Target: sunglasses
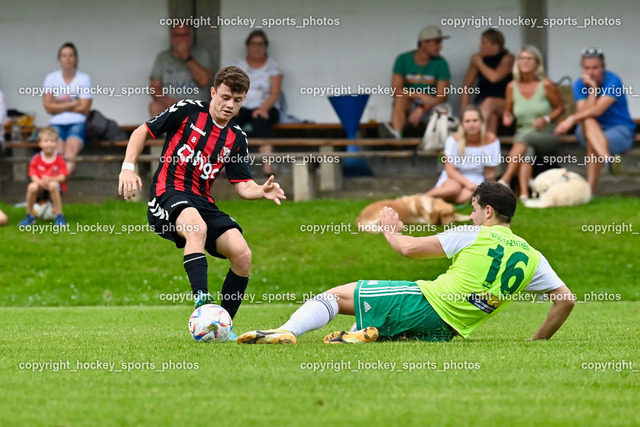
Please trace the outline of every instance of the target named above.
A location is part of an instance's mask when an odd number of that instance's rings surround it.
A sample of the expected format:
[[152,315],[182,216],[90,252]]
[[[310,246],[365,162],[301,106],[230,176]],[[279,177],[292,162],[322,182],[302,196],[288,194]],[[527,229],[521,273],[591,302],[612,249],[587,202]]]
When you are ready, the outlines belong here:
[[581,55],[584,57],[591,56],[595,56],[602,57],[603,53],[602,49],[596,48],[586,48],[581,51]]

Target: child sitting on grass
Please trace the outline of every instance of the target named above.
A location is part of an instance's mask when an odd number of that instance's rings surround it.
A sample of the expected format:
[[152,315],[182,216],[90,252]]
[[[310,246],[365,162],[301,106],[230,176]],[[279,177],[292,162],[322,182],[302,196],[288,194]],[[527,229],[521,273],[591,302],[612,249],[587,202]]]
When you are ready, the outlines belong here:
[[34,204],[40,199],[50,199],[52,203],[52,212],[55,216],[54,221],[54,226],[62,226],[66,225],[66,221],[62,211],[62,202],[61,197],[66,189],[66,180],[68,173],[66,164],[62,156],[56,152],[56,148],[58,135],[54,128],[47,127],[39,131],[39,139],[38,144],[42,151],[34,155],[29,166],[29,174],[31,181],[27,188],[26,198],[27,208],[27,214],[23,220],[19,223],[19,226],[26,226],[34,224],[36,219],[33,213]]

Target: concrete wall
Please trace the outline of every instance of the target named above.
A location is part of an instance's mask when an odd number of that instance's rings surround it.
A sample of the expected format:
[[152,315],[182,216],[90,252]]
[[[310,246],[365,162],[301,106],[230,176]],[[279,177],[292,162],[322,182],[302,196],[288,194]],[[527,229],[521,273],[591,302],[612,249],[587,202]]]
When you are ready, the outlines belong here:
[[[301,89],[316,88],[337,91],[349,86],[354,93],[359,86],[369,88],[388,88],[394,59],[397,54],[415,48],[418,31],[427,24],[439,24],[451,39],[445,40],[442,54],[449,62],[454,87],[461,84],[471,54],[476,51],[481,31],[488,27],[488,18],[505,34],[508,48],[516,53],[523,41],[523,26],[498,20],[521,17],[526,2],[518,0],[490,0],[479,2],[464,0],[411,0],[399,2],[376,0],[349,2],[330,0],[321,2],[273,0],[267,2],[238,0],[220,2],[220,16],[225,19],[256,19],[255,25],[261,25],[271,39],[270,54],[280,61],[285,75],[284,88],[291,112],[300,118],[335,123],[338,119],[325,96],[303,95]],[[62,0],[51,2],[28,0],[3,0],[0,22],[0,88],[5,94],[9,107],[37,113],[37,125],[44,125],[48,119],[40,98],[19,94],[20,88],[41,86],[45,75],[59,67],[56,57],[57,50],[64,41],[74,41],[79,49],[80,69],[91,75],[94,86],[110,88],[120,94],[123,87],[144,90],[155,55],[168,46],[168,30],[158,22],[169,15],[169,3],[165,0],[141,0],[136,2],[87,0]],[[620,74],[626,84],[640,88],[638,68],[640,59],[631,53],[639,14],[633,0],[603,2],[570,0],[547,3],[548,17],[578,19],[579,25],[562,25],[547,29],[549,74],[554,80],[565,74],[580,76],[579,51],[586,46],[598,46],[606,50],[608,67]],[[120,96],[96,95],[93,107],[122,124],[137,124],[147,119],[147,106],[150,99],[148,95]],[[221,46],[220,64],[225,65],[245,54],[244,38],[253,29],[246,23],[228,22],[218,26]],[[389,120],[391,97],[375,94],[370,99],[362,120]],[[585,17],[619,18],[621,25],[578,27]],[[473,18],[464,29],[442,24],[442,18]],[[640,99],[629,98],[633,117],[640,117]],[[302,29],[303,19],[314,18],[317,22]],[[264,18],[280,19],[270,29]],[[459,105],[459,96],[452,96],[451,104]],[[213,25],[217,25],[217,16],[207,16]],[[212,10],[198,6],[198,10]]]
[[[628,97],[632,117],[636,118],[640,117],[640,57],[636,54],[638,37],[638,24],[640,24],[640,16],[637,0],[617,0],[613,1],[599,2],[589,1],[584,7],[578,7],[578,2],[548,2],[548,17],[575,19],[575,25],[561,25],[549,30],[548,69],[551,76],[555,78],[567,74],[575,79],[581,76],[580,53],[582,49],[595,46],[604,50],[607,68],[619,75],[625,85],[633,88],[633,95]],[[604,25],[605,17],[608,24]],[[589,25],[585,26],[585,19]]]
[[[58,49],[64,42],[71,41],[77,46],[79,57],[79,70],[91,75],[93,87],[108,87],[119,93],[125,88],[141,90],[146,86],[154,59],[158,52],[169,47],[169,33],[167,28],[159,25],[160,18],[167,17],[167,3],[163,0],[139,0],[135,2],[116,0],[108,2],[97,0],[58,0],[50,2],[29,0],[3,0],[0,16],[0,89],[5,95],[8,107],[36,113],[36,122],[40,127],[48,122],[48,115],[43,107],[41,98],[19,94],[21,88],[41,87],[47,73],[61,68],[57,60]],[[140,123],[148,118],[148,104],[151,99],[148,95],[121,96],[95,95],[92,106],[122,124]]]
[[[299,92],[310,87],[340,90],[351,85],[352,93],[356,93],[359,85],[370,88],[389,87],[394,60],[397,54],[416,48],[418,32],[426,25],[440,25],[441,18],[464,18],[494,15],[515,16],[521,8],[518,0],[490,0],[479,3],[465,0],[437,1],[432,0],[395,2],[372,0],[364,2],[348,2],[332,0],[319,2],[304,1],[293,4],[284,0],[275,0],[267,2],[255,2],[247,0],[222,3],[221,12],[222,17],[256,18],[258,26],[262,18],[279,18],[295,25],[262,26],[270,39],[269,53],[279,61],[284,72],[283,86],[290,108],[296,116],[321,122],[336,122],[338,119],[325,96],[304,95]],[[470,55],[477,51],[481,32],[489,26],[484,22],[477,27],[456,28],[441,25],[443,32],[452,37],[445,41],[441,54],[448,60],[452,74],[451,84],[459,86],[464,78]],[[252,29],[247,25],[228,25],[221,32],[222,64],[228,64],[245,54],[244,39]],[[387,95],[375,95],[370,98],[362,120],[389,120],[392,99]],[[520,27],[503,27],[509,49],[516,49],[521,43]],[[304,18],[330,18],[335,25],[313,25],[301,28]],[[458,97],[454,97],[453,104],[459,104]]]

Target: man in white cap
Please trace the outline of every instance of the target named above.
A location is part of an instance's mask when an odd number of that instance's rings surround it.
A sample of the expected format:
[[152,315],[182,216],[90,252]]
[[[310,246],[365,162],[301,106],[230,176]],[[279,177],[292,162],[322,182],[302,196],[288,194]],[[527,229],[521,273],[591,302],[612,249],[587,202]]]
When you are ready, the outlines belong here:
[[391,85],[395,92],[395,98],[392,113],[391,125],[384,123],[386,130],[394,137],[399,139],[402,135],[402,131],[407,121],[414,126],[418,126],[422,119],[433,107],[446,101],[445,88],[449,84],[450,72],[446,60],[439,55],[443,40],[450,36],[444,36],[439,28],[435,26],[428,26],[421,30],[418,36],[418,49],[402,53],[396,58],[393,70]]

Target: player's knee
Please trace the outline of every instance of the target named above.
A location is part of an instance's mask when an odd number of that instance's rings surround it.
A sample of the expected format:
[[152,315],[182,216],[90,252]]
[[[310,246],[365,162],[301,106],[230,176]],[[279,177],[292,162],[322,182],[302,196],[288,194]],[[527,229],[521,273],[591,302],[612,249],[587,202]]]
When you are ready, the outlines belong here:
[[573,296],[573,295],[568,296],[563,302],[564,307],[567,312],[571,312],[575,306],[576,302],[574,297]]
[[233,265],[238,269],[248,274],[251,265],[252,259],[252,253],[249,247],[246,244],[244,247],[234,251],[230,258]]
[[178,226],[179,230],[178,231],[184,236],[185,240],[190,241],[196,241],[205,242],[207,237],[207,224],[203,221],[198,221],[192,224],[183,224]]
[[325,292],[334,296],[336,300],[338,305],[338,309],[340,314],[345,314],[350,315],[354,313],[354,309],[353,296],[356,283],[355,282],[335,287]]
[[348,299],[353,296],[353,293],[355,288],[356,282],[352,282],[344,285],[334,287],[326,291],[326,293],[334,295],[338,300],[343,299]]

